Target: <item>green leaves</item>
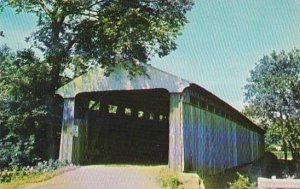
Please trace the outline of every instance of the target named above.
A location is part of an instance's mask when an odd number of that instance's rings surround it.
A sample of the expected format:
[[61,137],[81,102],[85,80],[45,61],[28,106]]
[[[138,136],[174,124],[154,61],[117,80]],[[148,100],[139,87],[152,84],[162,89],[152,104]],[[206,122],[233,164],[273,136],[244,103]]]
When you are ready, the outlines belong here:
[[232,182],[227,183],[229,184],[229,188],[232,189],[255,189],[256,187],[255,188],[255,183],[252,183],[249,178],[249,177],[243,175],[238,172],[237,171],[238,178],[234,181],[231,183]]
[[18,12],[26,12],[36,14],[39,18],[38,29],[33,35],[34,42],[35,46],[42,50],[47,61],[55,66],[53,73],[57,75],[62,74],[64,70],[74,56],[80,56],[88,62],[100,64],[106,69],[108,74],[114,69],[116,65],[123,65],[124,69],[128,70],[131,75],[135,75],[144,74],[143,67],[138,65],[147,63],[153,56],[157,55],[161,57],[167,55],[172,51],[176,49],[176,39],[183,27],[187,22],[185,15],[191,8],[194,3],[190,0],[174,0],[170,1],[160,0],[147,1],[141,0],[93,0],[83,1],[79,0],[73,1],[47,1],[43,0],[35,1],[31,0],[27,1],[17,0],[4,0],[4,5],[13,7]]
[[49,65],[45,62],[39,60],[39,58],[35,57],[33,51],[26,49],[22,51],[17,52],[17,54],[9,53],[7,49],[3,47],[0,53],[0,59],[2,60],[0,64],[0,82],[1,86],[0,89],[2,93],[3,99],[5,94],[12,100],[18,101],[19,100],[32,99],[32,97],[36,98],[40,98],[46,94],[49,94],[49,90],[45,87],[49,81],[50,73],[50,69]]
[[[300,66],[299,57],[300,55],[299,50],[294,50],[287,54],[284,51],[277,55],[274,51],[270,56],[266,56],[259,61],[256,66],[251,72],[251,77],[247,79],[248,83],[245,87],[247,91],[246,96],[248,101],[254,104],[256,104],[269,111],[265,111],[267,117],[276,119],[278,117],[278,113],[283,116],[283,115],[291,117],[292,112],[296,112],[295,109],[299,104],[298,99],[294,97],[294,92],[299,91],[295,86],[299,86],[299,80]],[[298,116],[297,114],[292,116]]]
[[279,53],[274,52],[269,56],[265,56],[257,63],[255,68],[251,71],[251,75],[245,88],[247,90],[246,95],[246,99],[249,104],[248,111],[251,106],[252,107],[251,114],[262,122],[268,126],[267,136],[269,142],[275,143],[288,144],[290,149],[294,155],[299,154],[300,140],[300,100],[299,96],[300,92],[300,50],[295,49],[287,53],[283,51]]
[[26,138],[20,138],[19,136],[13,135],[7,135],[7,137],[3,139],[0,139],[0,143],[1,147],[0,152],[0,167],[3,168],[9,166],[20,166],[24,165],[33,164],[38,160],[34,153],[35,139],[34,135],[31,135],[28,139]]
[[170,10],[167,10],[165,5],[160,1],[152,1],[152,3],[147,2],[135,1],[131,3],[125,1],[121,3],[108,3],[101,9],[97,10],[97,17],[94,19],[87,18],[77,25],[75,31],[79,34],[75,36],[76,53],[95,60],[110,72],[118,64],[123,65],[125,69],[130,70],[132,74],[137,73],[137,68],[142,68],[136,65],[136,62],[145,63],[150,60],[152,56],[156,55],[163,56],[167,55],[170,51],[175,50],[176,46],[175,41],[178,34],[186,22],[185,16],[182,12],[184,5],[175,15],[170,15]]
[[[0,152],[2,157],[10,157],[9,159],[5,158],[5,165],[14,164],[25,164],[30,163],[32,159],[23,159],[30,157],[45,157],[46,153],[45,140],[47,140],[46,135],[46,129],[58,119],[55,116],[55,111],[59,106],[55,107],[53,102],[53,97],[49,86],[51,82],[51,68],[48,63],[37,58],[31,50],[27,49],[15,53],[11,52],[7,47],[2,47],[0,50],[0,130],[0,144],[4,149]],[[45,149],[45,151],[41,151],[39,148]],[[13,148],[13,155],[10,148]],[[36,140],[31,140],[33,136]]]

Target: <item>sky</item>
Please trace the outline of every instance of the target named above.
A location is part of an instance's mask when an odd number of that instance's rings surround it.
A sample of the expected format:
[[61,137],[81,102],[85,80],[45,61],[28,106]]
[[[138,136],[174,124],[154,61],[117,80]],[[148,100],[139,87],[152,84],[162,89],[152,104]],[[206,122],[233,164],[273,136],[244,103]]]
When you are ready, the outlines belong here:
[[[178,46],[176,50],[165,57],[161,58],[153,58],[150,63],[154,66],[195,83],[207,89],[234,107],[239,110],[243,110],[244,90],[243,88],[246,83],[246,79],[250,76],[250,70],[254,68],[256,62],[260,60],[264,55],[268,55],[274,50],[278,52],[282,50],[289,51],[295,48],[300,48],[300,0],[195,0],[195,5],[187,15],[189,22],[183,30],[177,41]],[[23,40],[27,37],[35,30],[37,18],[32,15],[24,14],[20,14],[16,15],[11,9],[6,9],[0,16],[0,30],[4,30],[5,38],[0,38],[0,44],[6,44],[14,50],[21,49],[30,45]]]

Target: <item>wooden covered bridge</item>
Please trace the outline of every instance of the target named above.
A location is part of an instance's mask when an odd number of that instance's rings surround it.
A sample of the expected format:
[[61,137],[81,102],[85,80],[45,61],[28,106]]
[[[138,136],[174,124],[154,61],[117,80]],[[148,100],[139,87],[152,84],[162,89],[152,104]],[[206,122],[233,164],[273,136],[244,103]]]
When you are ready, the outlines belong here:
[[263,156],[264,150],[264,130],[257,126],[239,112],[216,96],[200,86],[150,66],[146,66],[148,76],[141,76],[130,80],[122,69],[117,69],[108,77],[104,77],[104,70],[99,67],[94,69],[70,82],[57,90],[57,94],[63,97],[64,101],[63,120],[59,156],[60,160],[67,160],[78,164],[91,163],[128,163],[132,162],[139,163],[157,163],[168,164],[170,168],[180,171],[192,171],[201,174],[214,174],[226,169],[254,161]]

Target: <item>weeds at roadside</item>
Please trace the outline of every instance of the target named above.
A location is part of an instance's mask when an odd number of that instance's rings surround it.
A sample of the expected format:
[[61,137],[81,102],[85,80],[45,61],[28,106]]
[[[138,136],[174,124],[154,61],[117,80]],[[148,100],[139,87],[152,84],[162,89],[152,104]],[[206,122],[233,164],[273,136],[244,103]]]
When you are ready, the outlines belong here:
[[178,173],[167,168],[164,168],[160,171],[159,175],[157,179],[161,186],[165,188],[166,187],[172,189],[178,189],[180,187],[181,183],[179,180],[179,176]]
[[250,179],[249,178],[249,177],[243,175],[238,172],[237,171],[238,178],[232,182],[227,183],[229,184],[229,188],[232,189],[255,189],[256,187],[255,188],[255,183],[251,183]]
[[1,170],[0,171],[0,188],[2,189],[6,189],[17,188],[25,184],[30,183],[36,183],[44,181],[49,179],[64,172],[74,169],[76,167],[66,162],[54,161],[55,160],[50,160],[48,161],[44,161],[39,163],[35,166],[18,167],[8,168]]

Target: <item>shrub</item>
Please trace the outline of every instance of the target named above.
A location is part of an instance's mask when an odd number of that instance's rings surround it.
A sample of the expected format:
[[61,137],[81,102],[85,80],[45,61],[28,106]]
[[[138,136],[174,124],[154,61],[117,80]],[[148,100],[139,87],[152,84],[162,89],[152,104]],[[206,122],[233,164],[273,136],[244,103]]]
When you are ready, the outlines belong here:
[[10,134],[5,138],[1,140],[0,141],[0,167],[18,167],[26,165],[31,165],[38,161],[39,160],[34,154],[35,137],[32,135],[28,138],[20,138],[14,135],[15,134]]
[[6,170],[2,171],[0,173],[0,183],[6,182],[10,182],[13,176],[14,176],[12,171]]
[[48,161],[39,162],[34,168],[34,170],[38,171],[39,172],[46,172],[53,171],[62,167],[69,165],[67,161],[60,161],[51,159]]
[[0,183],[6,182],[10,182],[15,177],[22,177],[30,175],[38,174],[42,173],[51,172],[63,167],[70,165],[65,161],[61,162],[61,161],[49,159],[51,160],[47,161],[39,162],[37,165],[33,166],[19,167],[15,167],[8,169],[0,170]]
[[267,146],[265,150],[268,152],[277,151],[277,150],[274,145],[270,145],[268,146]]
[[249,177],[244,176],[238,172],[237,171],[238,178],[236,180],[231,183],[229,181],[229,188],[232,189],[255,189],[255,184],[250,182],[250,181]]
[[161,170],[159,175],[158,180],[162,187],[168,187],[172,189],[177,189],[181,183],[180,184],[178,173],[175,172],[169,169],[166,168]]

